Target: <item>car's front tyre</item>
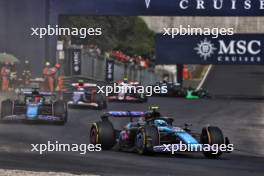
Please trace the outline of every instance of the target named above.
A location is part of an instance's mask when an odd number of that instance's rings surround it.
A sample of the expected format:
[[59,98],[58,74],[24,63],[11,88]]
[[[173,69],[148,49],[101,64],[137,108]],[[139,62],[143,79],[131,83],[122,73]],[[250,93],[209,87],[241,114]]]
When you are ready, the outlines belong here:
[[159,145],[160,141],[159,136],[159,132],[156,126],[150,125],[148,125],[141,129],[140,129],[136,136],[135,143],[136,150],[138,154],[149,154],[153,153],[153,147]]
[[[225,141],[224,136],[220,128],[212,126],[210,126],[202,129],[202,132],[200,138],[201,143],[204,144],[212,146],[212,145],[217,144],[218,146],[218,148],[221,144],[225,144]],[[206,156],[208,158],[214,159],[219,158],[222,154],[222,152],[220,151],[214,152],[216,151],[203,151],[204,156]]]
[[13,114],[13,101],[12,101],[9,99],[2,101],[1,106],[1,119],[3,119],[5,117]]
[[55,123],[59,125],[63,125],[67,122],[68,118],[67,105],[64,101],[60,100],[56,101],[53,104],[53,113],[55,117],[59,117],[62,119],[60,120],[62,121]]
[[116,141],[115,140],[115,131],[111,122],[107,121],[102,121],[93,124],[90,130],[90,143],[95,145],[97,144],[101,144],[102,149],[105,150],[109,150],[114,146]]

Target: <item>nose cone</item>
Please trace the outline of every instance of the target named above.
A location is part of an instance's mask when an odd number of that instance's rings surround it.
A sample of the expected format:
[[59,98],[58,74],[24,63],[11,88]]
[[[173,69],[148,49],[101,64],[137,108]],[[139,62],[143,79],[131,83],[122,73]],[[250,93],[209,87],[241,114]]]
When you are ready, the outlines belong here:
[[38,113],[38,106],[34,104],[29,104],[27,108],[26,117],[29,119],[35,119],[37,117]]

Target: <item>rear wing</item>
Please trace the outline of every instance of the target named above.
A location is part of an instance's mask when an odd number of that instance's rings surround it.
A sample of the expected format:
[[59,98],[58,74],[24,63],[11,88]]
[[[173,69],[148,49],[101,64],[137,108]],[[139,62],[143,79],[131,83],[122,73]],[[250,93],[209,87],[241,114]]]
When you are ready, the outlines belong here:
[[110,111],[106,113],[101,116],[101,119],[104,120],[108,120],[109,117],[120,118],[131,118],[129,119],[143,117],[145,114],[145,112],[139,111]]
[[[141,84],[137,81],[128,81],[127,84],[130,85],[138,85]],[[121,80],[122,81],[118,81],[115,83],[120,84],[121,84],[125,82]]]
[[37,91],[40,89],[36,88],[20,88],[22,89],[17,89],[16,92],[18,95],[33,95],[34,93],[35,92],[39,92],[37,93],[41,96],[55,96],[55,93],[46,91]]
[[97,84],[89,83],[72,83],[71,85],[74,87],[82,87],[86,88],[93,87],[97,87]]
[[129,81],[129,84],[132,85],[139,85],[139,82],[137,81]]

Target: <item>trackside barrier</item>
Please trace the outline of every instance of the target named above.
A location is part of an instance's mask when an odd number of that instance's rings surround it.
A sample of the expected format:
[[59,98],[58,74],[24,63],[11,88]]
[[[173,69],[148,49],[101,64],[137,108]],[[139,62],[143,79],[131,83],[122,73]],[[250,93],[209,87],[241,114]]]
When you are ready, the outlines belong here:
[[[81,74],[77,76],[69,75],[66,76],[64,80],[65,84],[65,85],[66,90],[72,82],[78,81],[78,79],[81,79],[86,80],[92,82],[101,83],[99,84],[104,83],[105,85],[106,67],[106,58],[100,55],[97,55],[93,53],[92,54],[87,50],[82,48],[81,53]],[[147,69],[143,69],[137,65],[135,65],[128,63],[123,63],[115,60],[114,65],[114,74],[113,72],[114,81],[121,80],[126,76],[129,80],[133,80],[141,82],[142,85],[148,85],[153,84],[158,81],[160,80],[160,76],[157,75],[154,71],[154,70]],[[68,61],[65,63],[72,63],[70,58],[66,58]],[[66,68],[72,68],[68,66],[67,66]]]

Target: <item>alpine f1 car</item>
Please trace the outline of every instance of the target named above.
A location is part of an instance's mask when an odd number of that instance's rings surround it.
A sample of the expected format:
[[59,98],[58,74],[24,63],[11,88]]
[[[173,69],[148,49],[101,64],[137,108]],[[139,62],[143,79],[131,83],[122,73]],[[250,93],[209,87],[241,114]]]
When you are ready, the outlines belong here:
[[[170,152],[173,150],[177,152],[183,152],[172,148],[171,148],[180,144],[185,144],[194,147],[200,146],[200,150],[196,150],[202,152],[207,158],[217,158],[224,152],[211,150],[210,146],[214,146],[215,144],[229,146],[230,143],[228,138],[224,136],[220,128],[212,126],[204,127],[200,133],[195,133],[191,131],[187,125],[184,128],[173,126],[173,119],[162,116],[157,110],[152,108],[152,110],[147,112],[127,111],[111,111],[101,116],[101,121],[92,124],[90,131],[90,142],[93,144],[101,144],[102,149],[106,150],[111,149],[117,144],[119,150],[124,151],[136,152],[140,154],[146,154],[158,152]],[[110,119],[111,118],[130,118],[130,120],[123,129],[114,128],[114,126]],[[205,150],[204,145],[209,146],[209,149]],[[225,151],[226,152],[230,152],[233,150]]]
[[113,93],[108,96],[108,101],[113,102],[113,101],[124,102],[147,102],[147,96],[143,93],[137,93],[140,91],[137,91],[140,85],[139,82],[135,81],[127,81],[127,79],[125,79],[121,81],[118,81],[114,84],[116,85],[121,88],[120,89],[119,93]]
[[64,125],[67,121],[67,105],[64,101],[60,100],[56,100],[55,94],[48,92],[41,92],[34,88],[33,89],[19,90],[15,99],[7,99],[1,102],[1,120],[15,120],[13,119],[20,120],[32,121],[45,122],[53,122],[59,125]]
[[101,94],[97,94],[97,84],[85,83],[81,80],[79,80],[78,83],[72,83],[73,91],[72,93],[64,93],[70,95],[70,99],[68,102],[69,107],[82,107],[94,109],[100,109],[98,110],[106,109],[107,107],[107,102],[105,97]]

